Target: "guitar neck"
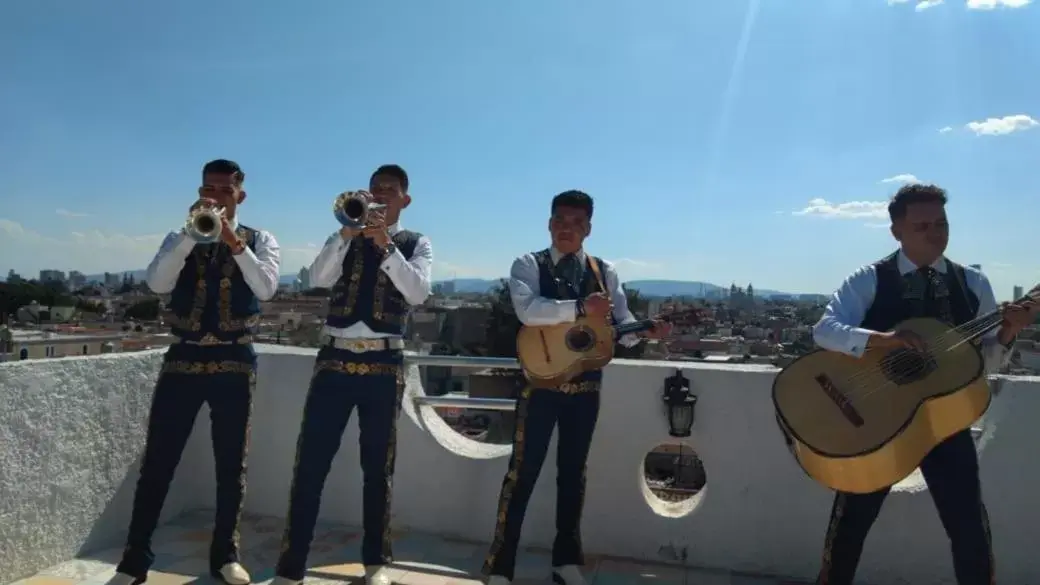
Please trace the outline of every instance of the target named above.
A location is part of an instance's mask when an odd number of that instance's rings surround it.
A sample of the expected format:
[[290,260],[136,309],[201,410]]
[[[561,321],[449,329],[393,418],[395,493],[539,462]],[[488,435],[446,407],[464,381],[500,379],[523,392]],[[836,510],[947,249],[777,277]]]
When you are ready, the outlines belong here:
[[653,328],[654,324],[653,320],[649,319],[645,319],[630,323],[613,326],[618,338],[626,334],[632,333],[636,333]]

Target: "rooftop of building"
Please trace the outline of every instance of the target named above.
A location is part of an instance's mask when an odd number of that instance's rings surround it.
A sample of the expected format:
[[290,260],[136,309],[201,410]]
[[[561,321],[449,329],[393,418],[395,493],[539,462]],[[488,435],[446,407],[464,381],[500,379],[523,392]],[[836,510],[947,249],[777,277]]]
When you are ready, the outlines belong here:
[[[583,533],[593,584],[652,582],[744,585],[811,581],[818,569],[832,494],[805,476],[787,451],[777,428],[768,391],[777,370],[767,365],[616,360],[607,368],[598,425],[589,461]],[[0,584],[23,580],[34,585],[100,585],[111,571],[126,532],[153,387],[163,350],[0,364],[0,530]],[[494,528],[498,493],[511,449],[508,445],[477,442],[454,431],[434,410],[446,401],[424,393],[422,365],[515,367],[515,360],[410,356],[407,371],[393,499],[396,563],[402,583],[471,581]],[[1040,378],[1005,376],[994,378],[995,398],[977,433],[982,479],[993,533],[999,583],[1040,583],[1040,558],[1034,553],[1040,526],[1035,520],[1040,479],[1032,447],[1040,440],[1034,414],[1040,410]],[[248,566],[259,583],[269,578],[284,516],[304,396],[316,350],[260,344],[258,380],[254,400],[244,535]],[[896,486],[868,540],[858,577],[866,584],[952,585],[949,545],[922,479],[916,473]],[[209,545],[207,528],[215,490],[208,413],[201,412],[166,503],[163,528],[154,547],[161,558],[148,583],[175,585],[203,579],[199,551]],[[357,422],[352,419],[324,492],[320,551],[312,558],[308,582],[348,581],[359,573],[356,528],[360,523],[360,475]],[[546,582],[550,566],[545,554],[554,537],[555,449],[551,449],[525,518],[519,581]],[[706,486],[691,498],[667,501],[656,496],[642,472],[646,454],[661,445],[679,442],[695,451],[704,467]],[[681,368],[699,397],[692,437],[680,440],[669,436],[661,399],[664,380]],[[468,399],[462,406],[505,411],[509,401]]]

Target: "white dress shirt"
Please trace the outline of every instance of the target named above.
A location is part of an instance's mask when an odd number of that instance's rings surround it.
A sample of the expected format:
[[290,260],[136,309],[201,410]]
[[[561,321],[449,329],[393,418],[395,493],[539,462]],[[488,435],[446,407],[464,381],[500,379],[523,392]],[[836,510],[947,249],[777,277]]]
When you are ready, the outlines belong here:
[[[857,357],[862,356],[872,331],[859,327],[875,297],[877,285],[876,267],[872,264],[863,267],[852,274],[833,295],[822,317],[813,329],[814,340],[821,348]],[[977,316],[993,312],[997,305],[991,284],[982,272],[971,267],[964,267],[966,285],[979,301]],[[982,341],[982,348],[988,372],[993,372],[1002,364],[1006,348],[996,340],[996,330],[986,335]],[[919,268],[900,250],[897,259],[897,265],[901,274],[905,275],[915,271]],[[941,257],[930,266],[937,271],[945,274],[947,267],[946,259]]]
[[[540,269],[534,254],[528,253],[516,259],[512,265],[508,284],[513,304],[518,318],[524,325],[539,326],[571,322],[577,319],[577,301],[552,299],[540,295]],[[637,321],[627,306],[627,298],[615,268],[611,263],[603,260],[602,269],[604,283],[613,304],[613,316],[618,324],[627,324]],[[618,342],[627,347],[631,347],[639,343],[640,339],[637,335],[629,333],[621,337]],[[587,257],[582,249],[575,254],[583,271],[587,269]],[[554,248],[549,250],[554,267],[563,255]]]
[[[411,258],[407,260],[399,248],[387,256],[380,266],[408,304],[414,306],[423,304],[432,292],[432,270],[433,254],[430,239],[424,235],[419,238]],[[343,263],[352,241],[343,238],[338,231],[330,236],[310,267],[309,273],[311,286],[319,288],[332,288],[343,274]],[[360,321],[346,328],[337,328],[326,325],[323,329],[324,334],[347,339],[393,337],[395,336],[375,332],[363,322]],[[392,236],[401,231],[400,221],[388,227],[388,232]]]
[[[260,301],[270,300],[277,291],[280,275],[280,247],[272,234],[262,230],[257,230],[254,244],[255,252],[247,246],[243,252],[233,256],[247,284]],[[186,260],[198,243],[183,231],[169,232],[161,245],[160,249],[146,271],[146,282],[151,290],[160,294],[167,294],[173,291]],[[229,222],[232,229],[237,229],[238,224],[237,219],[233,218]]]

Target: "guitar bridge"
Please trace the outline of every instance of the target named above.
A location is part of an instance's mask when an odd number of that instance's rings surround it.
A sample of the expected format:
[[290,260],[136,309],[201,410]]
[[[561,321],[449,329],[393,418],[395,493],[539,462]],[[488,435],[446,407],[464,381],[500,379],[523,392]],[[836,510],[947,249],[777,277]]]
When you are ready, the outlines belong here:
[[814,378],[827,396],[832,400],[842,413],[845,418],[854,426],[858,428],[864,425],[865,421],[845,395],[841,393],[827,375],[822,373],[814,377]]

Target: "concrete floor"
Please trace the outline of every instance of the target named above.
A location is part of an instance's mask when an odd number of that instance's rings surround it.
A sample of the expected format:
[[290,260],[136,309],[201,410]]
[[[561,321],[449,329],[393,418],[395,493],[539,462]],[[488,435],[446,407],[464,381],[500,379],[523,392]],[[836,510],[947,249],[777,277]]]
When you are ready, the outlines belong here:
[[[488,545],[482,543],[462,542],[433,535],[399,531],[395,534],[393,574],[394,581],[403,585],[476,585],[481,582],[480,568]],[[212,512],[203,510],[186,514],[161,527],[154,537],[153,546],[157,558],[148,579],[148,585],[215,585],[216,581],[208,575],[206,557],[209,545]],[[621,559],[588,557],[585,572],[589,585],[799,585],[794,582],[669,566],[645,564]],[[319,525],[309,558],[308,585],[363,585],[363,568],[359,563],[360,528],[337,525]],[[242,528],[242,563],[251,573],[255,584],[264,584],[271,580],[280,545],[283,519],[246,515]],[[113,575],[122,549],[109,549],[62,563],[10,585],[104,585]],[[546,550],[524,550],[518,556],[515,585],[550,585],[550,557]]]

